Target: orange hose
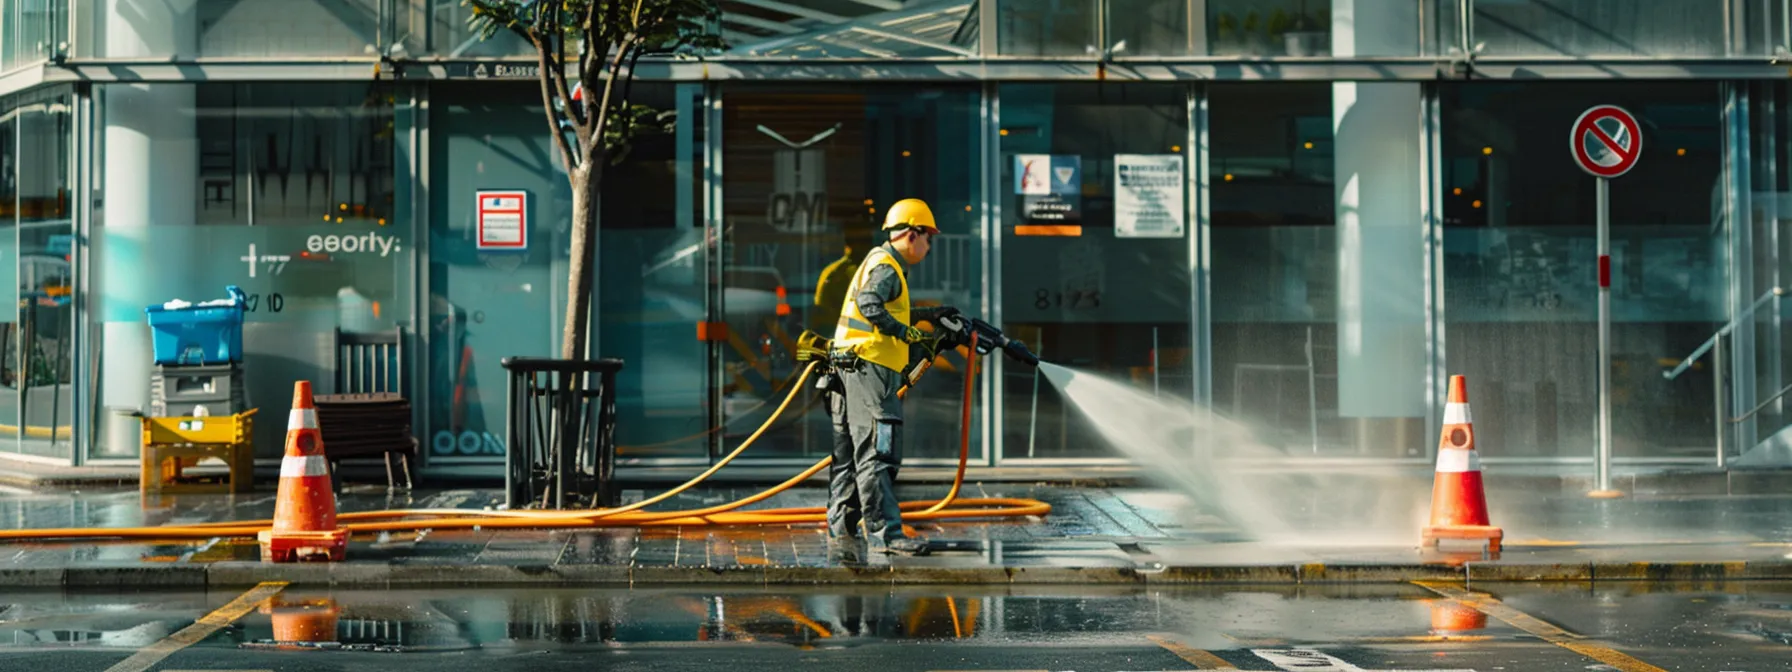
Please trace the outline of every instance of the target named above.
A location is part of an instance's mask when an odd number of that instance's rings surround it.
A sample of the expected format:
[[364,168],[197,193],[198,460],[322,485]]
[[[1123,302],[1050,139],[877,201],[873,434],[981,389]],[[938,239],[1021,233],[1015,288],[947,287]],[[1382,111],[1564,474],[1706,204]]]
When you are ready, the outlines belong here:
[[[608,509],[508,511],[441,509],[406,509],[340,513],[337,518],[353,533],[496,528],[501,529],[571,529],[650,526],[792,525],[826,523],[826,507],[803,507],[741,511],[735,509],[764,501],[804,481],[832,464],[830,455],[782,483],[734,502],[696,509],[646,513],[639,510],[677,495],[712,476],[751,446],[784,413],[819,362],[811,362],[773,415],[737,448],[701,474],[664,493],[627,506]],[[965,376],[959,457],[955,479],[947,496],[937,501],[900,502],[904,521],[1040,516],[1050,513],[1050,504],[1026,498],[959,498],[968,458],[972,398],[977,371],[974,333]],[[269,520],[233,521],[157,527],[29,529],[0,530],[0,541],[67,539],[205,539],[225,537],[252,537],[272,524]]]
[[976,347],[978,338],[976,333],[973,329],[966,352],[967,365],[964,375],[964,392],[961,407],[961,443],[956,475],[952,486],[947,495],[931,507],[922,512],[930,514],[940,511],[951,504],[956,499],[961,487],[968,459],[968,449],[971,420],[971,411],[977,367]]

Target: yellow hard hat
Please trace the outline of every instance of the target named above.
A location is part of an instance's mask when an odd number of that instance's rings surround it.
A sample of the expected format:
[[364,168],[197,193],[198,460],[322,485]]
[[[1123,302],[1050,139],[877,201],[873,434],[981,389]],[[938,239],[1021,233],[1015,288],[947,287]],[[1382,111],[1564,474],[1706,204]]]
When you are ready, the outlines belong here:
[[887,212],[882,229],[888,231],[916,228],[927,229],[937,233],[938,229],[933,214],[925,202],[919,199],[910,198],[901,200],[893,204]]

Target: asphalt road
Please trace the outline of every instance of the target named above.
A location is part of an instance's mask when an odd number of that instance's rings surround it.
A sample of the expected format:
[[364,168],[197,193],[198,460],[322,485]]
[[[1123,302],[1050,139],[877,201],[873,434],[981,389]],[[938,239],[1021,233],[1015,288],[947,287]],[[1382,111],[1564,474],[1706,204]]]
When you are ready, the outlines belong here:
[[779,670],[797,668],[886,672],[937,670],[1175,670],[1233,668],[1248,670],[1792,670],[1792,584],[1670,584],[1638,582],[1622,584],[1488,584],[1466,592],[1458,585],[1144,589],[899,588],[878,590],[718,591],[702,589],[514,591],[468,590],[322,592],[267,586],[257,593],[0,594],[0,670],[93,671],[261,670],[387,672],[398,670]]

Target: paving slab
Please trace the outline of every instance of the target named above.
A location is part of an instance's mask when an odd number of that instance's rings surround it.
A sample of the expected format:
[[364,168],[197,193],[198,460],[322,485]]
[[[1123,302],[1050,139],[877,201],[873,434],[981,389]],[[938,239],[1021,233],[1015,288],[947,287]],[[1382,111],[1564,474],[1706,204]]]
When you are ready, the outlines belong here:
[[[820,525],[619,528],[575,530],[434,530],[359,536],[351,541],[348,562],[317,565],[263,565],[254,539],[0,543],[0,585],[112,588],[135,586],[235,586],[273,579],[332,586],[667,584],[800,585],[829,584],[1117,584],[1376,584],[1419,580],[1636,582],[1792,579],[1792,497],[1677,495],[1598,500],[1561,496],[1499,502],[1489,509],[1506,530],[1505,546],[1497,555],[1475,546],[1421,549],[1417,536],[1428,494],[1419,488],[1381,488],[1361,497],[1314,497],[1295,488],[1272,500],[1283,525],[1272,533],[1234,528],[1184,494],[1164,489],[1083,487],[1020,483],[966,483],[965,496],[1035,498],[1053,505],[1050,515],[1029,518],[910,523],[916,533],[934,542],[935,553],[925,557],[888,556],[873,548],[831,547]],[[0,518],[19,528],[146,526],[269,518],[275,505],[272,493],[143,497],[137,491],[84,489],[0,495]],[[339,512],[403,508],[488,509],[501,505],[500,491],[476,488],[388,493],[382,488],[351,488],[339,498]],[[691,509],[746,497],[759,486],[696,488],[653,508]],[[753,505],[749,509],[823,505],[824,491],[800,487]],[[940,498],[946,485],[913,483],[898,490],[906,500]],[[626,490],[624,502],[641,501],[650,491]],[[1341,514],[1361,513],[1361,524],[1343,524]]]

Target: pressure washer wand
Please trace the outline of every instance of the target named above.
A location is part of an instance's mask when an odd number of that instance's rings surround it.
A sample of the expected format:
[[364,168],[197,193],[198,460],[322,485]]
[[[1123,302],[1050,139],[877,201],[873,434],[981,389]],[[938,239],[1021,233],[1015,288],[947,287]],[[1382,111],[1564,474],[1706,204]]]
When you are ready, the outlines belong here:
[[[941,336],[942,342],[971,345],[979,356],[986,356],[999,347],[1010,357],[1020,362],[1036,367],[1041,360],[1028,349],[1024,342],[1007,337],[1001,330],[980,319],[954,315],[941,317],[936,322],[936,326],[948,333]],[[933,365],[932,358],[923,358],[908,370],[902,386],[898,391],[898,397],[905,399],[906,394]]]
[[1038,366],[1040,359],[1030,351],[1024,342],[1007,337],[1001,330],[978,318],[960,318],[960,316],[946,316],[939,319],[940,326],[958,334],[960,342],[969,342],[968,334],[974,331],[977,335],[977,351],[980,356],[986,355],[999,347],[1010,357],[1029,366]]

